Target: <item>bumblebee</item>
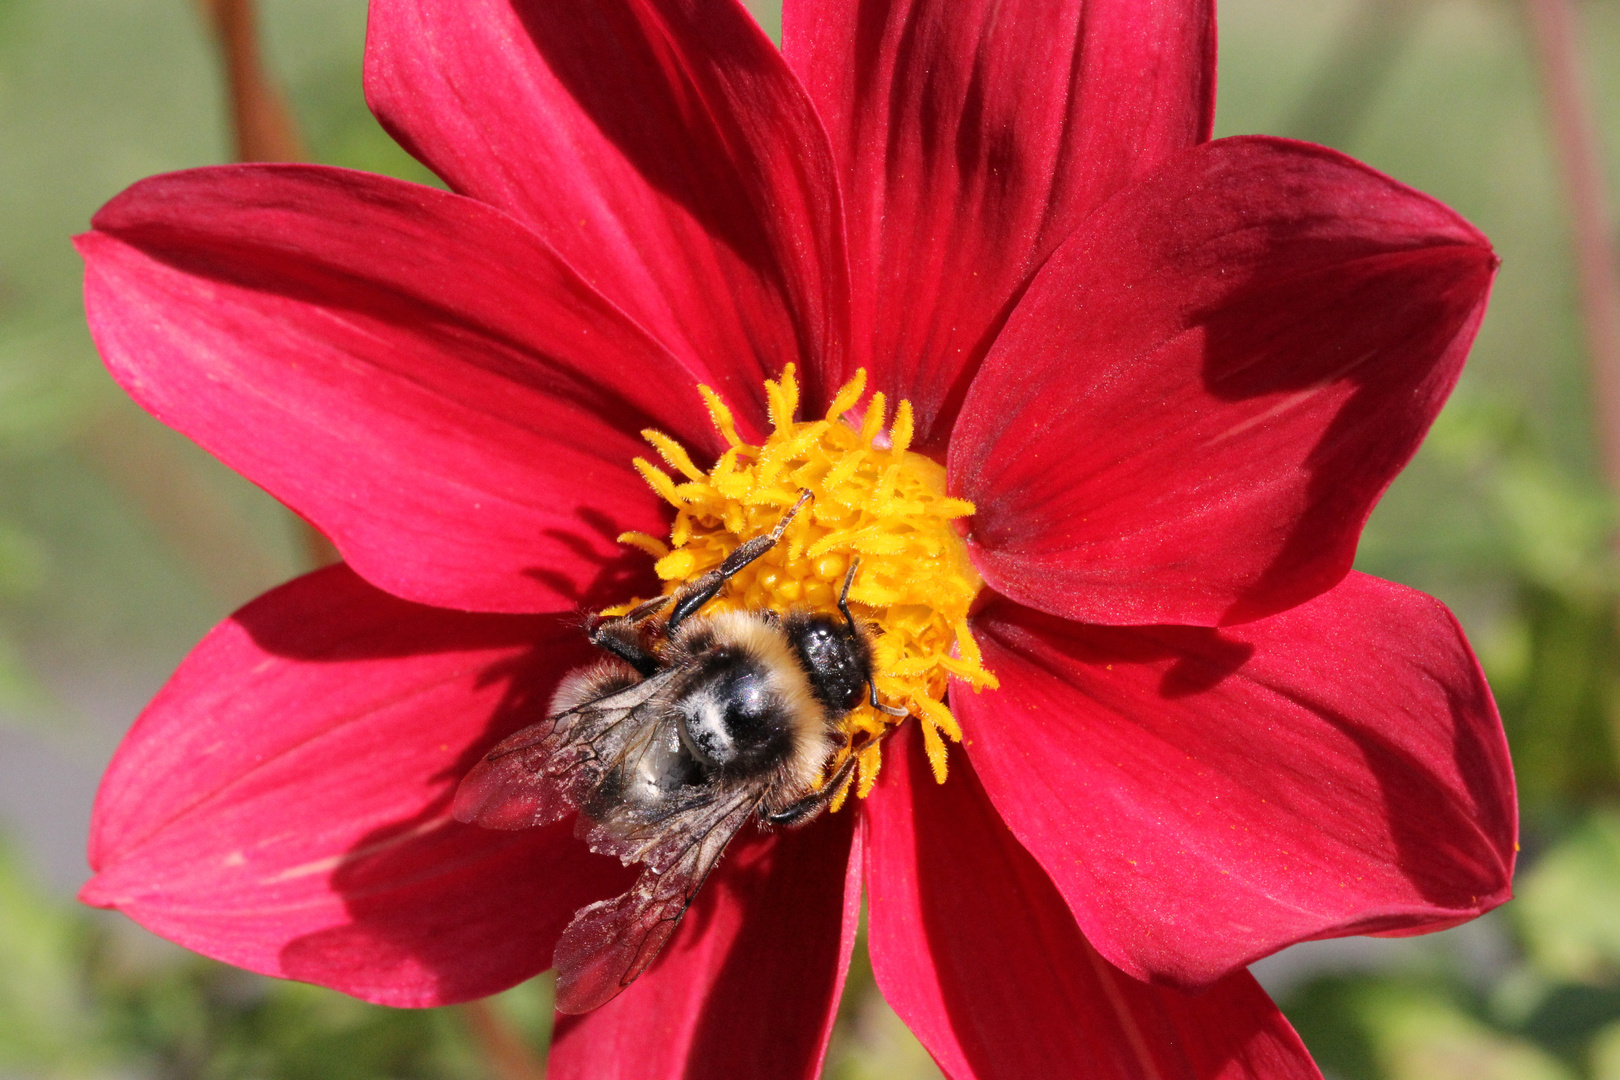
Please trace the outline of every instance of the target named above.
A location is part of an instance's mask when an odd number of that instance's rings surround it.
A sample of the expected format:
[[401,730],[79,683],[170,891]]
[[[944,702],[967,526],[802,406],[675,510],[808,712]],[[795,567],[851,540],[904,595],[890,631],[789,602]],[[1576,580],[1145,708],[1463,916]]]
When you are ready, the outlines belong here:
[[544,719],[498,744],[461,782],[452,809],[458,821],[511,830],[546,825],[577,813],[576,833],[594,850],[643,867],[630,891],[579,910],[563,934],[553,955],[558,974],[556,1008],[565,1013],[583,1013],[610,1000],[646,969],[672,934],[729,843],[751,818],[767,828],[801,825],[820,813],[848,779],[856,758],[852,752],[830,779],[826,769],[844,742],[842,719],[864,699],[891,716],[905,713],[878,702],[866,632],[849,611],[848,596],[858,562],[846,574],[838,602],[841,619],[819,612],[758,610],[702,614],[731,578],[774,546],[811,493],[805,491],[769,534],[743,542],[717,569],[685,583],[671,595],[643,603],[622,616],[588,621],[586,636],[609,656],[564,678]]

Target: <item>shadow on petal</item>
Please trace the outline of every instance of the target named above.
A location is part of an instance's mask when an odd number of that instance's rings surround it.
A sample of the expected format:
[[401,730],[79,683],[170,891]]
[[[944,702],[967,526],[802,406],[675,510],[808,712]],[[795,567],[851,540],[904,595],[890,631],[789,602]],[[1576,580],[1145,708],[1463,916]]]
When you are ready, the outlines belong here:
[[[721,241],[762,277],[771,277],[777,263],[754,215],[735,211],[749,204],[750,192],[734,171],[724,166],[733,156],[715,126],[716,116],[703,114],[699,102],[682,102],[675,91],[696,92],[679,56],[658,55],[650,35],[651,5],[643,5],[639,20],[629,4],[581,6],[531,3],[513,5],[530,42],[574,103],[647,183],[696,218],[708,235]],[[627,83],[651,92],[626,94]],[[615,78],[603,78],[603,71],[615,71]]]
[[793,830],[767,835],[749,826],[736,838],[659,959],[622,994],[587,1014],[559,1017],[547,1071],[552,1080],[591,1080],[606,1076],[680,1077],[684,1080],[806,1080],[819,1072],[853,946],[861,898],[859,844],[853,835],[856,816],[852,809]]
[[506,687],[479,736],[461,746],[439,770],[409,780],[425,796],[414,812],[367,831],[341,856],[310,871],[330,874],[329,887],[342,898],[348,921],[289,941],[281,951],[280,961],[287,976],[341,988],[355,995],[396,1005],[446,1004],[494,993],[550,967],[553,944],[577,909],[625,889],[634,876],[614,860],[591,854],[572,834],[572,820],[542,829],[503,833],[462,824],[449,817],[450,800],[462,776],[501,738],[542,718],[561,675],[593,658],[584,638],[567,627],[482,674],[481,683]]
[[1410,457],[1449,393],[1479,322],[1496,261],[1485,239],[1449,210],[1329,150],[1277,140],[1234,137],[1190,150],[1104,205],[1048,260],[1020,301],[970,389],[950,448],[951,492],[975,503],[968,546],[987,585],[1021,603],[1076,620],[1107,625],[1234,625],[1288,609],[1330,588],[1349,572],[1361,527],[1380,494]]
[[[1263,571],[1234,601],[1221,620],[1229,624],[1267,615],[1315,596],[1349,571],[1361,527],[1378,498],[1415,451],[1456,380],[1484,310],[1483,298],[1494,261],[1488,249],[1460,245],[1398,252],[1378,252],[1280,282],[1268,276],[1223,298],[1215,310],[1194,315],[1191,322],[1203,328],[1203,384],[1208,394],[1224,402],[1261,401],[1266,407],[1233,426],[1234,439],[1271,426],[1283,431],[1306,417],[1314,443],[1297,465],[1307,476],[1298,515]],[[1277,249],[1286,250],[1289,229],[1278,227]]]
[[1280,615],[1226,628],[1084,626],[1002,601],[976,615],[974,629],[1001,689],[953,699],[969,755],[999,813],[1055,881],[1098,950],[1129,973],[1188,987],[1203,985],[1294,941],[1356,933],[1442,928],[1487,911],[1507,898],[1515,835],[1513,781],[1499,720],[1476,662],[1449,613],[1428,596],[1354,573],[1328,593]]
[[935,784],[917,738],[903,731],[869,804],[870,937],[874,971],[882,993],[951,1076],[980,1080],[1076,1075],[1111,1080],[1196,1080],[1240,1076],[1320,1080],[1285,1019],[1247,972],[1235,972],[1197,996],[1133,979],[1109,964],[1086,939],[1052,881],[1000,820],[967,760],[957,759],[945,784]]
[[[542,718],[560,677],[596,657],[577,626],[580,617],[473,617],[382,598],[399,609],[392,617],[337,641],[310,634],[284,611],[248,608],[236,620],[266,655],[332,665],[451,652],[491,645],[492,638],[525,642],[521,649],[477,671],[471,685],[500,695],[484,716],[443,716],[438,765],[424,767],[423,747],[404,744],[432,742],[434,720],[378,700],[361,735],[331,753],[353,753],[358,760],[338,763],[322,781],[312,781],[309,802],[327,804],[332,815],[350,810],[343,797],[351,779],[345,776],[373,759],[380,770],[397,766],[402,789],[417,793],[415,800],[397,800],[393,819],[365,831],[343,854],[282,871],[278,876],[329,875],[328,887],[342,899],[348,922],[306,934],[284,945],[279,956],[283,974],[395,1005],[441,1004],[493,993],[551,966],[551,947],[576,909],[626,888],[633,875],[614,860],[590,854],[572,834],[572,823],[508,834],[465,825],[450,818],[450,801],[461,778],[500,739]],[[599,566],[597,578],[582,589],[565,582],[570,600],[622,591],[638,578],[633,561],[595,556],[596,546],[578,538],[578,550]],[[605,519],[590,523],[599,534],[613,528]],[[399,813],[399,802],[411,802],[408,813]]]

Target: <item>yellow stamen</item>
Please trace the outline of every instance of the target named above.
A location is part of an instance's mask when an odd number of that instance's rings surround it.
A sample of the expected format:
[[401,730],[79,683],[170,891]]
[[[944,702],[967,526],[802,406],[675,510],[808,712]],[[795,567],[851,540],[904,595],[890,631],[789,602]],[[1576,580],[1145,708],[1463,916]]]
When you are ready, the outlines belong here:
[[854,407],[864,393],[866,382],[866,374],[864,369],[858,369],[854,378],[837,393],[827,412],[825,419],[830,422],[841,420],[844,414]]
[[662,541],[648,534],[637,531],[628,531],[617,536],[618,542],[638,549],[650,555],[657,560],[669,555],[669,547]]
[[691,460],[685,449],[673,439],[666,435],[653,429],[645,429],[641,435],[656,449],[665,462],[691,480],[701,480],[705,475]]
[[880,433],[884,422],[886,409],[885,396],[880,392],[875,392],[870,400],[861,431],[861,442],[866,443],[872,443]]
[[[882,393],[871,394],[858,429],[843,419],[860,403],[867,382],[864,370],[838,391],[822,420],[796,421],[800,390],[791,364],[764,385],[772,433],[757,447],[738,438],[732,413],[712,389],[699,388],[712,420],[729,447],[708,473],[701,472],[681,445],[657,431],[643,433],[662,459],[684,479],[681,483],[639,457],[634,464],[657,493],[677,509],[668,546],[645,534],[627,533],[620,540],[654,556],[666,593],[719,565],[740,543],[770,531],[806,488],[814,498],[797,514],[776,546],[737,575],[714,605],[720,609],[809,608],[835,614],[837,598],[852,559],[860,560],[849,598],[858,619],[870,627],[875,682],[881,700],[916,717],[934,776],[943,783],[947,769],[946,740],[961,741],[961,731],[945,700],[951,676],[976,691],[997,686],[968,627],[966,615],[981,584],[953,522],[974,512],[972,503],[945,495],[945,470],[937,462],[909,451],[916,429],[910,402],[899,401],[886,439],[882,436],[888,406]],[[903,720],[862,704],[843,720],[845,743],[827,767],[829,778],[854,753],[854,774],[831,801],[835,810],[853,793],[863,799],[871,792],[882,760],[880,738]]]
[[644,458],[633,458],[633,464],[636,469],[661,497],[673,503],[678,503],[679,499],[674,483],[666,474],[659,470]]
[[732,447],[744,445],[736,432],[732,415],[729,409],[712,389],[701,384],[698,388],[712,421],[717,429]]
[[896,454],[904,454],[908,449],[914,434],[914,420],[912,407],[909,400],[902,399],[897,407],[895,419],[890,432],[890,450]]

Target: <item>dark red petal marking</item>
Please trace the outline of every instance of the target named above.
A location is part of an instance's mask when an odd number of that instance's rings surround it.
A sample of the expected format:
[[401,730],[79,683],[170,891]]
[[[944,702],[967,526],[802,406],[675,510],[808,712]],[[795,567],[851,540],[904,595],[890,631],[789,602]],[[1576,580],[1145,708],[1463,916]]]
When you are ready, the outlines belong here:
[[1201,986],[1297,940],[1403,929],[1439,929],[1476,916],[1507,900],[1517,838],[1513,778],[1499,718],[1480,670],[1453,618],[1440,603],[1414,591],[1356,573],[1327,594],[1281,615],[1224,630],[1180,627],[1102,628],[1073,624],[1001,601],[976,617],[973,630],[1002,686],[996,692],[951,694],[970,756],[996,808],[1058,886],[1090,940],[1110,960],[1134,975]]
[[918,446],[942,453],[961,396],[1014,298],[1048,254],[1102,201],[1173,154],[1207,138],[1214,109],[1214,4],[1204,0],[790,0],[784,10],[784,52],[814,101],[831,135],[849,222],[855,346],[842,377],[858,364],[870,368],[875,388],[912,401],[917,411]]
[[1309,599],[1347,574],[1362,525],[1378,497],[1411,456],[1455,382],[1483,311],[1496,260],[1483,236],[1446,207],[1328,149],[1271,139],[1243,138],[1207,144],[1178,157],[1100,210],[1042,269],[997,341],[964,405],[949,457],[952,490],[978,506],[971,523],[975,562],[991,586],[1029,606],[1086,622],[1215,624],[1263,616]]
[[606,0],[588,4],[530,0],[378,0],[370,9],[366,64],[366,96],[383,123],[410,150],[459,191],[511,212],[543,235],[594,287],[637,320],[738,408],[745,435],[758,434],[765,418],[762,380],[793,360],[814,371],[836,359],[846,339],[847,280],[837,185],[825,134],[807,98],[779,54],[737,0]]
[[542,712],[560,674],[586,659],[583,638],[569,620],[540,617],[467,615],[410,604],[380,592],[340,565],[302,578],[255,600],[205,638],[142,715],[118,751],[97,796],[89,858],[97,874],[81,894],[88,903],[119,909],[149,929],[200,952],[255,971],[324,984],[369,1000],[397,1006],[440,1005],[496,992],[548,967],[554,942],[577,908],[627,887],[632,875],[613,860],[589,854],[567,824],[515,834],[462,825],[449,818],[449,800],[462,774],[497,740]]
[[1133,980],[1109,964],[1085,940],[1052,883],[996,815],[966,760],[955,755],[946,784],[935,784],[913,731],[899,735],[877,789],[867,802],[870,945],[876,979],[885,996],[953,1080],[1025,1080],[1032,1077],[1086,1077],[1098,1080],[1309,1080],[1320,1076],[1285,1019],[1247,972],[1234,973],[1198,996]]

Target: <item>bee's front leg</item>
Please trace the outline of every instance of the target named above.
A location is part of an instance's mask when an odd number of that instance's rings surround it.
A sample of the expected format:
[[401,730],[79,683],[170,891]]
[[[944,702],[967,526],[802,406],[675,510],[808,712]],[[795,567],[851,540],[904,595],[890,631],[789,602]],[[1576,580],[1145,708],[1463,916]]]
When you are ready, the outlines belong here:
[[797,500],[784,514],[769,534],[746,541],[733,550],[717,569],[689,582],[675,594],[673,609],[666,623],[666,633],[672,636],[682,623],[718,594],[728,580],[773,547],[780,539],[790,522],[812,495],[809,490],[802,490]]
[[644,646],[635,611],[627,615],[605,619],[592,615],[585,627],[588,640],[595,646],[623,660],[642,676],[649,677],[661,670],[663,665],[657,656]]

